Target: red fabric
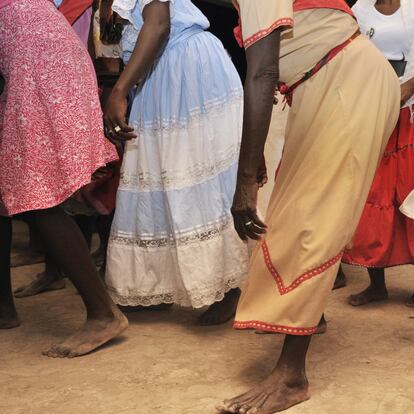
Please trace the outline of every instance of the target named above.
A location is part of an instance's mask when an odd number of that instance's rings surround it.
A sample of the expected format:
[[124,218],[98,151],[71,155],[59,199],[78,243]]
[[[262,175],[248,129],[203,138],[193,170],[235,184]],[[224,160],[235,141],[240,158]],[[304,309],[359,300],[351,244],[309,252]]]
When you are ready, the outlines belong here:
[[93,0],[64,0],[60,7],[59,6],[59,11],[63,14],[70,24],[71,25],[93,4]]
[[293,6],[295,12],[308,9],[325,8],[335,9],[343,11],[353,16],[354,15],[351,9],[345,1],[346,0],[295,0]]
[[359,30],[350,38],[343,43],[339,45],[334,48],[317,63],[314,68],[309,71],[300,79],[295,83],[289,87],[286,83],[279,82],[278,87],[279,92],[284,95],[287,103],[290,107],[292,105],[293,95],[294,90],[300,85],[308,79],[315,75],[320,69],[326,65],[338,54],[356,38],[360,35]]
[[112,213],[115,208],[117,189],[118,191],[120,176],[120,171],[122,163],[122,156],[119,151],[120,160],[107,164],[105,168],[108,173],[103,177],[93,181],[79,190],[74,196],[76,200],[92,207],[101,215],[107,215]]
[[[7,7],[0,9],[1,28],[0,33],[0,70],[6,81],[4,95],[8,99],[0,99],[0,208],[1,214],[13,215],[27,211],[49,208],[60,204],[82,187],[90,183],[92,174],[105,164],[118,159],[115,148],[103,137],[102,112],[97,92],[96,74],[87,50],[79,45],[79,41],[74,31],[64,20],[61,14],[50,1],[24,0],[24,8],[15,0]],[[28,30],[14,30],[17,22]]]
[[343,257],[344,263],[356,264],[366,267],[379,267],[383,268],[405,264],[414,264],[414,222],[399,211],[399,207],[407,196],[414,188],[414,125],[410,123],[410,113],[409,108],[405,108],[401,110],[399,121],[391,137],[373,183],[358,227],[356,232],[352,250],[346,251]]
[[238,26],[237,26],[233,29],[234,35],[235,38],[238,44],[242,49],[243,45],[243,40],[241,23],[241,19],[239,17],[238,22]]

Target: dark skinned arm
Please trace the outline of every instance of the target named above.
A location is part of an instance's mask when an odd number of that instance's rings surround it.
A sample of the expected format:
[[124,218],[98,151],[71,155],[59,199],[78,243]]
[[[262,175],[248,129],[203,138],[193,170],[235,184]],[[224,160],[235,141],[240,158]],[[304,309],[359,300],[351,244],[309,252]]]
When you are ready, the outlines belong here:
[[414,77],[413,77],[401,85],[401,106],[404,106],[407,101],[414,95]]
[[274,93],[279,77],[279,66],[280,30],[276,30],[266,37],[255,43],[246,50],[247,66],[247,75],[245,85],[244,121],[236,192],[234,197],[232,211],[235,223],[235,227],[241,239],[246,241],[248,238],[259,239],[261,234],[266,233],[266,225],[257,217],[257,195],[259,187],[258,178],[263,165],[265,143],[268,135],[272,114]]
[[[162,2],[155,0],[147,5],[144,9],[143,14],[144,24],[139,34],[135,47],[128,63],[112,91],[107,103],[105,113],[105,124],[110,133],[110,140],[129,140],[137,136],[133,133],[133,128],[129,127],[126,122],[127,102],[127,96],[130,90],[136,85],[143,81],[153,65],[155,60],[164,46],[169,36],[170,30],[170,6],[169,2]],[[113,131],[118,125],[121,129],[119,132]]]

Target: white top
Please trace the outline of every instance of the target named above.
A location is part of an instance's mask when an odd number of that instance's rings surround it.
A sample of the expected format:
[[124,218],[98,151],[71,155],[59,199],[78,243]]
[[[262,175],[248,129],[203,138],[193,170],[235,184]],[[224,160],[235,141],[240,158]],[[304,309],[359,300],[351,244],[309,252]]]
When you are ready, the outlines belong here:
[[411,47],[412,39],[403,19],[401,8],[391,15],[385,15],[379,12],[373,4],[369,9],[361,6],[359,2],[354,5],[353,10],[361,29],[362,33],[369,37],[370,39],[384,55],[389,60],[398,60],[407,59]]

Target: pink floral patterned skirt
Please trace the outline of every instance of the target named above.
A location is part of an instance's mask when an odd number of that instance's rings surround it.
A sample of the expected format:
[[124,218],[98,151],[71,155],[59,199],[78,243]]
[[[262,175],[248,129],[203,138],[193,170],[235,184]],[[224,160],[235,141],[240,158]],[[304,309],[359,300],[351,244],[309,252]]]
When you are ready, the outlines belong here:
[[49,0],[18,0],[0,9],[0,71],[5,78],[6,86],[0,98],[0,215],[12,215],[26,211],[49,208],[60,204],[78,190],[91,182],[91,175],[100,167],[118,158],[115,148],[103,137],[102,118],[94,69],[86,49],[65,19]]

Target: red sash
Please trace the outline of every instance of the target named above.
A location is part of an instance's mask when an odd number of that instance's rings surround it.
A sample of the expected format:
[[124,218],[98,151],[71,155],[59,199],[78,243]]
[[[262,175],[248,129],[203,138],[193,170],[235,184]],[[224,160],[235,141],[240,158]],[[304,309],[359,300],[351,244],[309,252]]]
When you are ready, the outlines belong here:
[[320,69],[326,65],[346,47],[355,39],[361,34],[359,30],[347,40],[334,48],[317,63],[314,68],[307,72],[302,78],[292,85],[290,87],[284,83],[279,82],[278,86],[278,90],[281,94],[285,96],[285,99],[288,105],[291,106],[293,98],[293,93],[296,88],[308,79],[315,75]]
[[327,8],[340,10],[354,16],[351,9],[344,0],[295,0],[293,5],[293,9],[295,12],[303,10],[312,9],[323,8]]

